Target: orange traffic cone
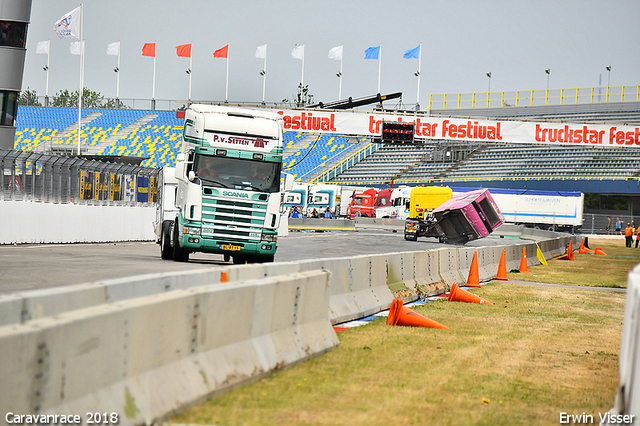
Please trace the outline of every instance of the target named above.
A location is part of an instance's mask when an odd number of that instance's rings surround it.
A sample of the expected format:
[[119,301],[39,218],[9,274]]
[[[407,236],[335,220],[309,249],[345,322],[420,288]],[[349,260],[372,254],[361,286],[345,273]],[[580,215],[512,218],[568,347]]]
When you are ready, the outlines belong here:
[[508,281],[506,266],[506,259],[505,250],[502,251],[502,252],[498,270],[497,275],[494,279]]
[[478,296],[463,289],[458,286],[457,282],[454,282],[452,286],[448,297],[448,301],[458,301],[463,302],[484,304],[493,305],[492,303],[484,300],[479,297]]
[[219,280],[223,283],[226,283],[228,281],[227,272],[221,272],[221,280]]
[[587,248],[584,243],[584,239],[581,239],[581,243],[579,251],[580,254],[589,254],[593,253],[593,251]]
[[595,254],[598,255],[607,255],[606,253],[601,250],[603,249],[597,248],[595,250]]
[[474,254],[468,278],[466,285],[468,287],[481,287],[479,280],[479,272],[478,265],[477,252],[474,252]]
[[567,252],[566,254],[557,258],[559,260],[569,260],[573,261],[574,260],[574,256],[572,246],[572,241],[570,240],[568,245]]
[[526,248],[524,246],[520,264],[519,271],[522,273],[527,273],[529,272],[528,267],[526,252]]
[[396,325],[420,327],[438,328],[448,330],[449,328],[443,325],[421,315],[408,308],[404,307],[402,299],[393,299],[387,320],[387,325]]

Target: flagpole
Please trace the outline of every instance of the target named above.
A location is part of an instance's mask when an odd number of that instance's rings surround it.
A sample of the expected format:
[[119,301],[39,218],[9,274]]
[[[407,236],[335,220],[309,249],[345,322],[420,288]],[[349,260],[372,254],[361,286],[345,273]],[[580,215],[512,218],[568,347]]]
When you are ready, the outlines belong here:
[[421,71],[421,61],[422,47],[422,43],[420,43],[419,56],[418,60],[419,64],[418,69],[418,74],[417,95],[416,106],[416,110],[419,110],[420,87]]
[[302,67],[301,84],[302,88],[304,88],[304,66],[305,48],[305,43],[303,43],[303,50],[302,63]]
[[117,105],[118,109],[119,107],[119,97],[120,77],[119,79],[120,72],[119,74],[120,68],[120,51],[121,45],[120,47],[121,42],[119,39],[118,46],[118,55],[117,66],[118,72],[116,73],[117,75],[117,88],[116,99],[118,100]]
[[267,61],[267,43],[265,43],[265,50],[264,65],[263,72],[264,70],[263,81],[263,95],[262,102],[263,106],[265,104],[266,84]]
[[338,100],[341,100],[342,98],[342,94],[341,96],[342,90],[342,84],[343,60],[344,52],[343,48],[344,44],[342,44],[342,48],[341,63],[340,72],[339,91],[339,95]]
[[189,98],[188,96],[189,103],[191,103],[192,93],[192,59],[193,55],[192,48],[192,40],[190,43],[190,52],[189,59],[190,57],[189,74]]
[[48,98],[49,90],[49,78],[50,58],[50,37],[49,39],[49,43],[47,51],[47,61],[46,80],[45,101],[45,107],[48,107],[49,101],[49,96]]
[[382,47],[380,43],[379,48],[379,59],[378,57],[379,63],[379,67],[378,84],[378,88],[377,93],[380,94],[380,89],[381,71],[381,49]]
[[83,84],[83,68],[84,52],[83,29],[83,2],[80,5],[80,44],[80,74],[79,76],[80,80],[79,84],[78,109],[78,119],[77,142],[77,155],[80,155],[81,133],[81,112],[82,106]]
[[228,103],[228,91],[229,71],[229,51],[230,43],[228,43],[227,48],[227,54],[226,75],[226,79],[225,98],[225,103]]
[[156,78],[156,56],[155,47],[157,46],[155,40],[154,42],[154,65],[153,69],[152,90],[152,110],[155,110],[155,98]]

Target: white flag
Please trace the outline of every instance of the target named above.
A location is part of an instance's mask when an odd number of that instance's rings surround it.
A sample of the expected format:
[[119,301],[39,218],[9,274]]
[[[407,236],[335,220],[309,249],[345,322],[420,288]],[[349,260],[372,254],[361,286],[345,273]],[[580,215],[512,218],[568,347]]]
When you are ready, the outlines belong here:
[[108,44],[106,52],[108,56],[109,55],[117,56],[119,55],[120,47],[120,41],[114,43]]
[[54,24],[54,31],[58,34],[60,38],[75,37],[73,38],[79,39],[80,31],[80,6],[64,15],[64,16]]
[[295,47],[291,52],[292,58],[297,59],[303,60],[304,58],[304,43],[303,45]]
[[36,53],[39,54],[49,54],[50,48],[50,40],[45,40],[47,41],[42,41],[38,42],[36,49]]
[[329,51],[328,56],[329,59],[338,60],[342,60],[343,56],[343,47],[342,45],[333,48]]
[[259,58],[263,59],[266,58],[267,50],[267,44],[265,43],[264,45],[260,46],[258,46],[254,57]]
[[80,42],[74,42],[70,44],[70,53],[74,55],[80,55],[81,53],[81,47],[82,43]]

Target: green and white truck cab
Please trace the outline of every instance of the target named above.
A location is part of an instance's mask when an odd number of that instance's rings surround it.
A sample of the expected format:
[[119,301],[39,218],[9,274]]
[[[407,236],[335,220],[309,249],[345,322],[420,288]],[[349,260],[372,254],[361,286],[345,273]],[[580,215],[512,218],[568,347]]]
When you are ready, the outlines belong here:
[[[175,169],[175,206],[158,205],[164,212],[173,211],[174,218],[168,218],[164,213],[161,225],[156,221],[156,236],[161,248],[161,258],[187,262],[190,253],[199,252],[224,255],[226,262],[232,258],[234,263],[272,262],[277,248],[277,236],[281,213],[281,175],[283,151],[283,136],[282,123],[275,113],[238,108],[202,105],[192,105],[186,110],[181,153],[177,157]],[[294,185],[291,175],[285,175],[283,192]]]

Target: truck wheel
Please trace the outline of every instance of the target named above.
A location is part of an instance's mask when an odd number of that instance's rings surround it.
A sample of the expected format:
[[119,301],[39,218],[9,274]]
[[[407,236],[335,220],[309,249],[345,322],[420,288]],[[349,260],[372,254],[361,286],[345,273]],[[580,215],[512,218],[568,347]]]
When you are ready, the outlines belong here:
[[173,259],[173,249],[171,246],[171,223],[173,222],[166,220],[168,221],[163,221],[161,235],[161,240],[160,244],[161,252],[161,258],[164,260],[169,260]]
[[232,257],[228,254],[224,254],[224,262],[229,262],[231,258]]
[[245,264],[247,260],[244,256],[242,256],[236,255],[238,256],[233,256],[233,264]]
[[189,252],[181,248],[179,242],[179,232],[178,227],[179,229],[177,218],[174,224],[173,235],[173,260],[177,262],[187,262],[189,259]]

